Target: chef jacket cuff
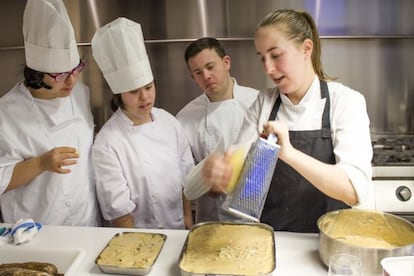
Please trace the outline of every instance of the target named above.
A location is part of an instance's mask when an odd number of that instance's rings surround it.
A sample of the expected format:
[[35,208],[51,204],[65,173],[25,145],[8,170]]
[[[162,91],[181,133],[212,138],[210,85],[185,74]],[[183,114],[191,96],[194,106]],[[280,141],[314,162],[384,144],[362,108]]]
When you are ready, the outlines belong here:
[[202,179],[202,168],[204,163],[204,159],[194,167],[192,171],[188,174],[185,180],[184,189],[184,193],[185,197],[189,200],[193,200],[197,199],[208,192],[211,188],[205,184],[204,183]]
[[4,193],[6,190],[11,180],[12,176],[15,166],[17,163],[10,165],[0,168],[0,180],[1,178],[0,185],[0,195]]
[[[369,176],[364,173],[360,170],[352,166],[348,165],[337,165],[344,170],[351,182],[353,186],[356,193],[358,199],[358,203],[352,206],[354,207],[358,207],[363,204],[367,204],[370,199],[374,199],[373,198],[374,189],[370,174]],[[375,208],[375,206],[368,206],[371,208]]]

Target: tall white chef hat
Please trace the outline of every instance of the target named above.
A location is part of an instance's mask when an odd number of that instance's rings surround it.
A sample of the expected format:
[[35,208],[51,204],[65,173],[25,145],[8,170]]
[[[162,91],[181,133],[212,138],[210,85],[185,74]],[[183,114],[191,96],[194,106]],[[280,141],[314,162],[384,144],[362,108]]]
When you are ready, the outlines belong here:
[[102,72],[113,93],[116,94],[127,92],[143,86],[153,81],[153,77],[144,42],[141,25],[126,18],[120,17],[97,30],[92,39],[92,53],[94,58]]
[[80,60],[77,46],[74,31],[65,7],[62,0],[28,0],[24,11],[23,20],[23,31],[25,48],[26,64],[29,68],[42,72],[51,73],[59,73],[69,71],[78,65]]

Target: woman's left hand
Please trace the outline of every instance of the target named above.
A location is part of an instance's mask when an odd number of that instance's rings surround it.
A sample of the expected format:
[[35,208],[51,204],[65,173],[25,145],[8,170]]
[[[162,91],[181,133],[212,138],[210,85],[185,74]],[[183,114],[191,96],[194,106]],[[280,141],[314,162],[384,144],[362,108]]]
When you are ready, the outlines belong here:
[[267,136],[272,133],[276,135],[278,139],[277,143],[280,145],[279,158],[283,160],[289,155],[289,152],[291,152],[293,148],[290,142],[289,135],[289,130],[285,122],[278,120],[274,121],[269,121],[264,124],[263,129],[265,136]]

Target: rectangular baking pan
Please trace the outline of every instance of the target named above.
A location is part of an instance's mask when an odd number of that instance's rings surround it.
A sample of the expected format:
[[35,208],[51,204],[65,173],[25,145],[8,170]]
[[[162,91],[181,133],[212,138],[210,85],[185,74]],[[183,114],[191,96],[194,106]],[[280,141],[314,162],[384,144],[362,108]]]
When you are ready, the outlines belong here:
[[[178,265],[179,263],[180,271],[182,276],[244,276],[271,276],[276,266],[276,261],[274,231],[272,227],[266,224],[253,222],[205,222],[194,225],[189,232],[186,239],[180,254]],[[235,274],[217,273],[213,273],[206,271],[201,271],[193,272],[187,271],[183,266],[183,260],[189,245],[189,237],[196,229],[205,227],[210,226],[219,226],[221,225],[242,226],[255,227],[263,229],[269,232],[269,235],[271,235],[271,244],[267,246],[271,246],[271,254],[270,258],[271,262],[271,269],[261,274]],[[198,260],[193,260],[196,262]]]
[[[167,236],[163,234],[158,233],[136,232],[121,232],[123,233],[118,233],[114,235],[114,236],[108,243],[98,256],[95,261],[96,265],[105,273],[117,274],[136,275],[144,275],[148,274],[151,270],[159,255],[164,245]],[[108,248],[113,240],[122,235],[137,235],[138,237],[141,235],[149,235],[153,237],[158,236],[156,237],[161,238],[162,242],[161,246],[158,251],[157,249],[153,254],[154,259],[152,263],[148,263],[148,265],[144,267],[132,266],[115,265],[99,264],[99,260],[102,256],[103,252]],[[146,244],[142,244],[138,242],[136,245],[138,248],[142,246],[146,246]],[[120,247],[121,251],[123,249]]]

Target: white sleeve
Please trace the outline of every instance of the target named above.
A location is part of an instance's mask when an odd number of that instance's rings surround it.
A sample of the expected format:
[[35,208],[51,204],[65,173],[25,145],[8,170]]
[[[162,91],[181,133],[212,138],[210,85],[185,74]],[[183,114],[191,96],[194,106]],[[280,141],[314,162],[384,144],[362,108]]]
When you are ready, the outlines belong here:
[[11,144],[7,142],[12,140],[4,135],[6,134],[0,133],[0,195],[4,193],[8,187],[10,183],[14,169],[16,164],[24,160]]
[[204,163],[204,160],[203,160],[197,164],[190,172],[187,176],[185,180],[184,189],[184,194],[188,200],[193,200],[197,199],[208,192],[211,188],[209,187],[203,183],[201,170]]
[[[204,183],[202,176],[202,170],[204,163],[205,159],[204,159],[198,163],[187,175],[185,180],[184,189],[184,194],[188,200],[193,200],[197,199],[208,192],[210,189],[210,187]],[[221,137],[215,148],[214,153],[224,152],[225,148],[224,147],[224,139]]]
[[334,112],[332,122],[334,151],[336,159],[336,165],[345,171],[354,187],[358,198],[358,205],[365,202],[369,197],[373,190],[371,178],[372,178],[372,168],[371,164],[372,154],[372,149],[369,125],[370,123],[366,107],[366,103],[364,97],[359,93],[354,92],[350,90],[346,90],[340,95],[343,97],[338,97],[331,108]]
[[256,141],[260,134],[263,130],[263,125],[268,121],[269,115],[271,111],[276,97],[274,89],[262,90],[255,101],[246,112],[244,118],[243,124],[238,136],[236,140],[236,144],[251,144]]
[[183,187],[185,181],[185,177],[194,167],[194,160],[191,151],[190,145],[187,140],[182,128],[177,121],[177,127],[178,145],[179,159],[180,165],[181,175],[183,179],[181,184]]
[[124,176],[122,167],[114,152],[104,147],[98,146],[95,144],[92,148],[92,161],[96,182],[96,189],[98,201],[100,205],[102,216],[107,220],[113,220],[130,213],[135,209],[136,205],[131,199],[130,192],[127,181]]

